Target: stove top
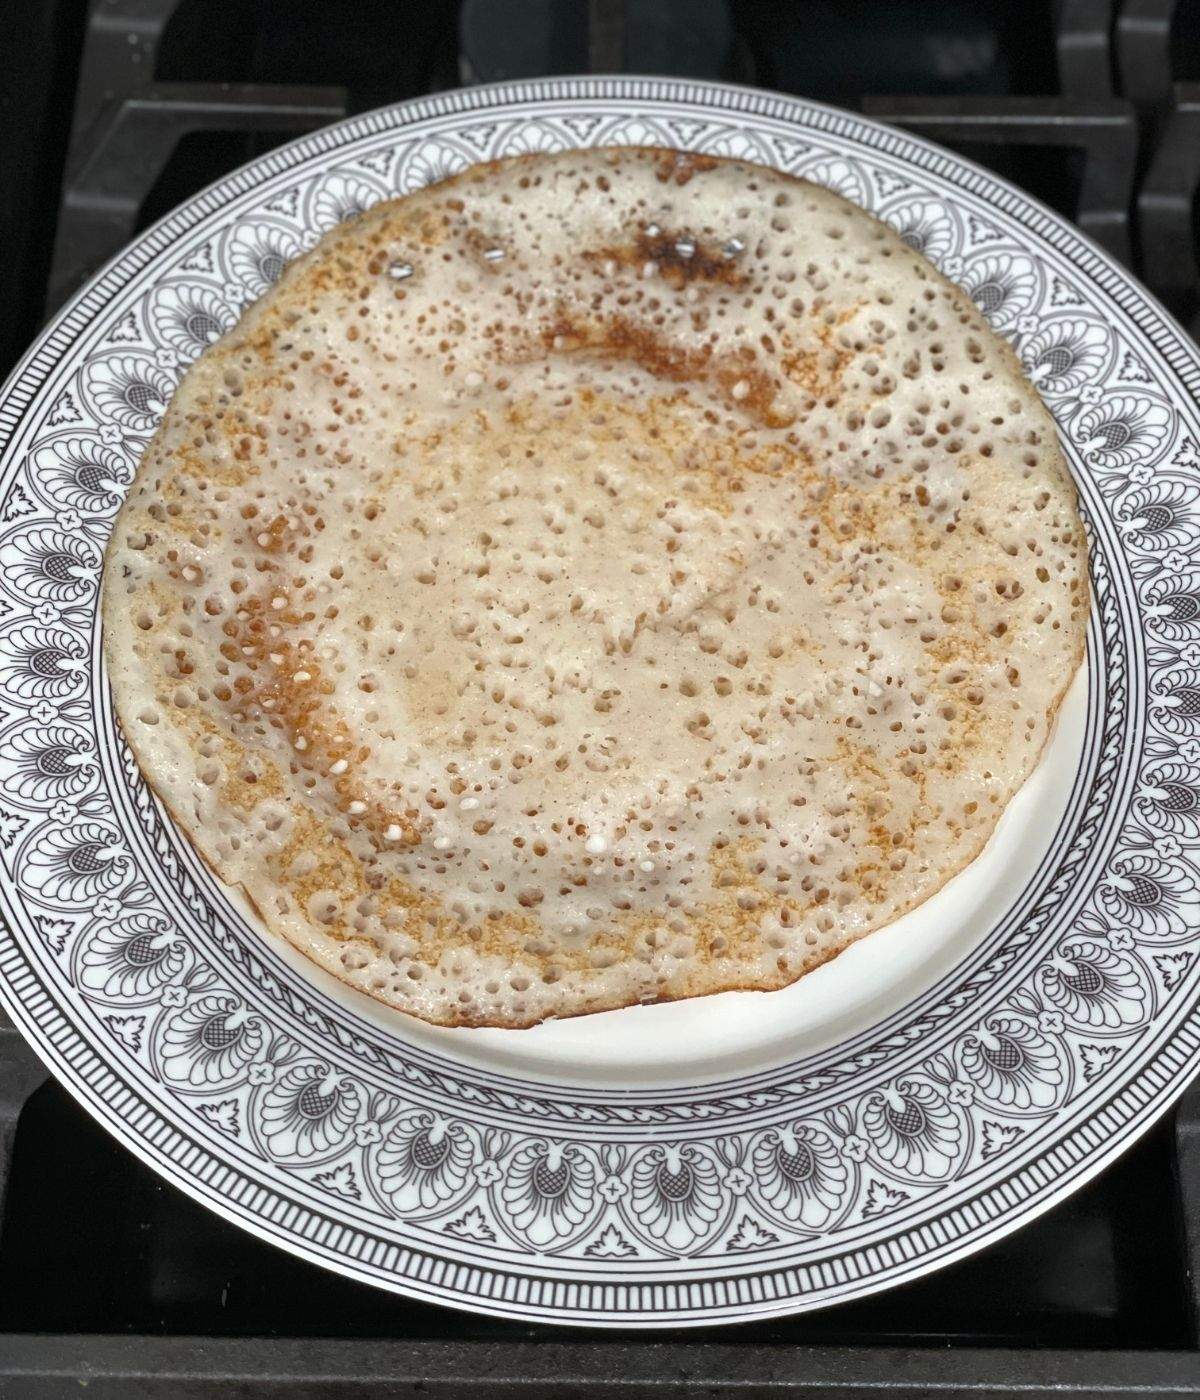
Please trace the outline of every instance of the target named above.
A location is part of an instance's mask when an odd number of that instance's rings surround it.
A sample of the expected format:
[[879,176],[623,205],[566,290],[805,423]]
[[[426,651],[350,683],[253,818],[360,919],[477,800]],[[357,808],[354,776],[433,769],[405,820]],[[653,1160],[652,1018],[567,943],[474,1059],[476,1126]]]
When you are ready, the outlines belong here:
[[[353,112],[460,83],[586,70],[722,77],[858,108],[931,137],[995,169],[1071,218],[1130,267],[1194,330],[1200,329],[1196,194],[1200,181],[1200,0],[911,0],[902,7],[855,0],[426,0],[333,7],[320,0],[30,0],[0,9],[0,233],[3,243],[0,369],[13,364],[46,315],[130,237],[200,187],[279,142]],[[204,1211],[117,1146],[41,1069],[14,1030],[0,1020],[0,1395],[57,1395],[86,1381],[89,1396],[464,1395],[486,1384],[488,1397],[855,1394],[1200,1392],[1200,1090],[1096,1182],[992,1249],[903,1288],[830,1311],[734,1328],[630,1336],[516,1324],[421,1305],[346,1281],[271,1248]]]

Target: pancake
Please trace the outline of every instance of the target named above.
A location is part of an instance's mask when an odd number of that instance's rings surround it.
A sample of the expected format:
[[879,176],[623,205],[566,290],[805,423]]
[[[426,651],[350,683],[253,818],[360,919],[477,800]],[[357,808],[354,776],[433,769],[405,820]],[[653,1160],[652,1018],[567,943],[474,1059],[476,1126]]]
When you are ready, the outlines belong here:
[[1089,603],[1085,536],[1051,416],[975,306],[889,228],[829,191],[754,165],[658,150],[621,149],[528,156],[486,165],[351,219],[297,261],[185,374],[144,457],[106,553],[104,650],[120,722],[144,775],[217,875],[246,892],[267,926],[345,982],[402,1011],[441,1025],[524,1027],[549,1018],[728,990],[781,988],[921,902],[976,856],[1039,758],[1061,699],[1082,658]]

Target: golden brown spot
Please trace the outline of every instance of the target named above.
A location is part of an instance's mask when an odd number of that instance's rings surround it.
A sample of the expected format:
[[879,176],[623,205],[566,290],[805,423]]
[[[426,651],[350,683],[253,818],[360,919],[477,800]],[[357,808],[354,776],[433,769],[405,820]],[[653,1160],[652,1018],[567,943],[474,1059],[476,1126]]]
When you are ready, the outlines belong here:
[[657,177],[661,182],[667,183],[672,181],[679,186],[686,186],[696,174],[707,172],[717,168],[719,161],[712,157],[696,153],[672,151],[663,151],[658,154]]
[[675,292],[696,282],[736,287],[744,286],[749,279],[736,262],[711,246],[682,232],[657,232],[651,235],[643,224],[632,244],[621,244],[586,250],[581,254],[584,260],[592,265],[613,262],[621,267],[639,269],[652,262],[659,274]]
[[542,347],[549,353],[588,353],[634,363],[655,377],[677,383],[696,382],[716,383],[725,394],[729,406],[770,428],[789,427],[795,416],[777,406],[778,381],[757,364],[755,352],[749,347],[716,357],[707,343],[693,350],[657,334],[651,328],[620,314],[593,321],[581,320],[563,311],[541,330]]

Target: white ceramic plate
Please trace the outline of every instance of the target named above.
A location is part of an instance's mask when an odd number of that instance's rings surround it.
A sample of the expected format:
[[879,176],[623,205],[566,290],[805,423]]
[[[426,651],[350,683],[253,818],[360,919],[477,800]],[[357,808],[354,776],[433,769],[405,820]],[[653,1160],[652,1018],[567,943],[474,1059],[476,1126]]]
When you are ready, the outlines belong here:
[[[527,1320],[652,1327],[734,1320],[830,1304],[912,1277],[996,1239],[1094,1174],[1171,1102],[1200,1063],[1200,444],[1197,351],[1127,274],[1053,214],[978,168],[925,142],[841,112],[749,90],[655,79],[579,79],[468,89],[366,115],[281,148],[201,194],[140,238],[65,308],[0,395],[0,998],[60,1079],[128,1147],[198,1199],[262,1237],[349,1275],[412,1295]],[[184,367],[302,250],[345,215],[478,161],[515,152],[620,143],[670,145],[751,159],[827,184],[890,222],[971,294],[1016,350],[1056,416],[1089,524],[1095,606],[1086,667],[1067,700],[1048,754],[980,859],[921,909],[787,990],[619,1011],[521,1032],[435,1030],[388,1012],[320,974],[264,933],[204,867],[149,794],[115,728],[99,657],[96,585],[106,536],[139,455]]]

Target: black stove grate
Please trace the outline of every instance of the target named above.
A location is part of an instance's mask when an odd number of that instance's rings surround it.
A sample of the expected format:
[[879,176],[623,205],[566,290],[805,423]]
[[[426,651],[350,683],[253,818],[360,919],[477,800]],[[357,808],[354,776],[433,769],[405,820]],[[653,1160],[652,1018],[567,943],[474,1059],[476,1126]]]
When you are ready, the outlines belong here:
[[[1200,170],[1200,0],[905,0],[905,6],[851,0],[447,0],[361,0],[341,11],[318,0],[34,0],[0,10],[0,159],[13,197],[0,205],[9,318],[0,329],[0,359],[12,361],[48,312],[143,226],[213,179],[292,135],[369,107],[465,81],[614,67],[721,76],[856,107],[929,136],[997,170],[1077,222],[1190,321],[1200,313],[1196,209]],[[94,1397],[465,1395],[541,1397],[863,1395],[883,1390],[902,1396],[1200,1393],[1200,1090],[1100,1178],[1039,1220],[981,1254],[900,1289],[815,1315],[669,1335],[566,1330],[492,1320],[407,1301],[331,1275],[263,1244],[206,1212],[119,1148],[43,1071],[15,1032],[0,1017],[0,1395],[56,1396],[83,1384]]]

